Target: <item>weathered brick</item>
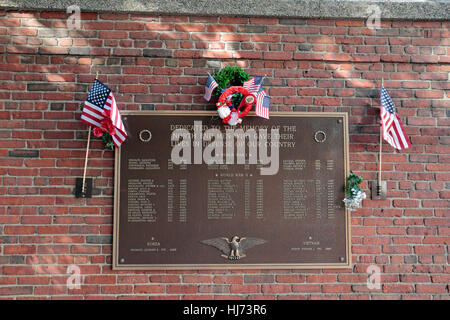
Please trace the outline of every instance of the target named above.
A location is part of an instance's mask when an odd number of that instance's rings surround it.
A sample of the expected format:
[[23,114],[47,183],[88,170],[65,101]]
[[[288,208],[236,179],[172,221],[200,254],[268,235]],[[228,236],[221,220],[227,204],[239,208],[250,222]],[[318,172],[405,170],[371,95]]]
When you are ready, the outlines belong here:
[[8,152],[8,156],[11,157],[15,157],[34,158],[38,158],[40,154],[40,150],[25,150],[17,149],[15,150],[9,150]]
[[112,244],[112,236],[108,235],[96,236],[98,235],[92,235],[90,236],[86,236],[86,243],[99,244]]
[[143,52],[143,56],[146,57],[161,57],[170,58],[173,56],[173,52],[172,50],[162,49],[144,49]]

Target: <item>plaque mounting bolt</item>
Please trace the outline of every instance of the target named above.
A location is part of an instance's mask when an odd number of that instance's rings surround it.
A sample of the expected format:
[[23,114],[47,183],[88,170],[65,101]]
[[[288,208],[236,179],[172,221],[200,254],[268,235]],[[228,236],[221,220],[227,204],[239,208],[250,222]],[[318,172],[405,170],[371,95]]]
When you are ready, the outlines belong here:
[[345,258],[344,260],[344,257],[340,257],[339,260],[342,262],[344,262]]
[[123,259],[122,257],[120,260],[120,263],[124,263],[125,261],[124,257]]

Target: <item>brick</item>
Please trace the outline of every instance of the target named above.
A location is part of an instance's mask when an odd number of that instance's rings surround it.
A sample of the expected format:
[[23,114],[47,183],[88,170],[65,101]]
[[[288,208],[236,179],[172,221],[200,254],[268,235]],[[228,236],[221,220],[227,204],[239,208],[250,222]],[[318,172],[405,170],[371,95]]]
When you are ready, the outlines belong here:
[[34,268],[31,266],[3,266],[3,274],[6,275],[31,275],[35,274]]
[[39,234],[64,234],[68,233],[68,226],[38,226],[38,228],[37,229]]
[[27,284],[44,285],[48,285],[50,282],[50,277],[45,277],[39,276],[37,277],[22,277],[18,278],[18,283],[21,284]]
[[260,289],[260,285],[255,285],[251,284],[245,285],[234,284],[230,286],[230,292],[233,293],[238,293],[242,294],[249,293],[259,293],[261,288]]
[[276,294],[281,293],[287,293],[291,292],[291,285],[279,284],[263,284],[261,287],[261,292],[265,294],[269,294],[274,293]]
[[234,25],[207,25],[207,32],[236,32],[236,26]]
[[[183,283],[211,283],[212,281],[212,276],[206,275],[184,275],[183,278]],[[216,282],[214,283],[220,283],[218,282],[214,281]]]
[[146,275],[118,275],[117,282],[118,284],[125,283],[148,283],[148,276]]
[[303,275],[277,275],[276,278],[276,282],[281,283],[298,283],[305,282],[306,277]]
[[449,283],[450,281],[450,275],[431,275],[432,282],[435,283]]
[[15,234],[13,235],[20,234],[34,234],[36,231],[36,227],[34,226],[5,226],[4,230],[5,234]]
[[116,22],[114,28],[116,30],[144,30],[144,24],[140,22],[132,21],[134,22]]
[[265,33],[266,31],[266,26],[260,25],[242,25],[238,26],[238,32],[247,33]]
[[14,255],[23,254],[32,254],[36,253],[36,246],[30,245],[19,245],[21,246],[13,245],[5,245],[4,248],[4,254]]
[[198,290],[199,293],[214,293],[218,294],[225,293],[229,293],[229,287],[225,285],[199,285]]
[[326,285],[322,285],[322,292],[325,293],[344,293],[351,292],[351,285],[343,284],[324,284]]
[[403,227],[378,227],[377,230],[378,234],[382,234],[399,235],[405,235],[406,233],[406,229]]
[[245,275],[244,278],[244,283],[270,283],[274,282],[274,276],[272,275]]
[[86,236],[86,243],[99,244],[112,244],[112,236],[108,235],[97,236],[97,235],[92,236],[92,235],[88,236]]
[[163,294],[165,290],[164,285],[136,285],[134,288],[134,293],[137,294],[152,294],[159,293]]
[[440,294],[444,294],[447,292],[446,287],[446,285],[432,284],[417,284],[416,287],[416,292],[419,293],[425,293]]
[[158,275],[154,275],[156,276],[150,276],[150,282],[157,283],[179,283],[180,281],[180,277],[177,275],[162,275],[164,276]]
[[414,252],[417,254],[444,254],[445,252],[445,247],[443,246],[433,246],[429,245],[429,246],[424,245],[422,246],[414,246]]
[[394,198],[393,203],[394,207],[400,207],[402,208],[407,207],[418,207],[419,201],[417,200],[396,199],[395,200]]
[[336,282],[336,276],[334,275],[327,275],[323,274],[325,275],[308,275],[306,279],[307,282],[310,283],[323,283],[332,282]]
[[106,286],[102,286],[101,291],[104,294],[117,294],[132,293],[133,291],[133,287],[130,285],[108,285]]
[[31,286],[17,286],[13,287],[4,287],[0,288],[0,296],[14,296],[27,295],[32,294],[33,290],[33,287]]
[[172,50],[162,49],[144,49],[143,52],[143,56],[146,57],[164,57],[169,58],[173,57],[173,52]]
[[296,284],[292,286],[292,291],[295,292],[303,292],[307,293],[312,292],[321,292],[321,286],[316,284]]
[[8,156],[11,157],[18,157],[31,158],[35,158],[39,157],[40,150],[25,150],[17,149],[15,150],[9,150],[8,152]]
[[406,284],[383,284],[382,289],[384,293],[409,293],[414,292],[414,285]]
[[167,285],[166,290],[167,294],[181,294],[196,293],[197,291],[197,286],[195,285],[181,284],[179,285]]
[[205,31],[205,24],[176,24],[175,26],[175,30],[178,31],[197,32],[201,32]]

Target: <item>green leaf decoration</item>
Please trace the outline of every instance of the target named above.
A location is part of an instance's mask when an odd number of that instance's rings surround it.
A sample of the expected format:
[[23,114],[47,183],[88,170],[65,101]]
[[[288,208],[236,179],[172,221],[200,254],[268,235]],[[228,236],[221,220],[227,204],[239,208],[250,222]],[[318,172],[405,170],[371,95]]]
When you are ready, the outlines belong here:
[[[242,86],[244,82],[250,80],[249,74],[239,67],[235,66],[226,66],[219,71],[213,76],[218,85],[212,93],[216,96],[220,96],[222,91],[227,88],[233,86]],[[236,101],[239,100],[239,103],[242,99],[242,94],[240,98],[236,97]],[[232,101],[235,106],[236,104]]]
[[104,133],[101,138],[106,148],[106,149],[110,150],[114,150],[115,147],[113,142],[112,137],[109,133],[105,132]]
[[360,186],[363,180],[362,176],[358,176],[353,173],[353,171],[350,171],[350,175],[346,178],[346,184],[345,188],[346,198],[352,199],[358,192],[362,190]]

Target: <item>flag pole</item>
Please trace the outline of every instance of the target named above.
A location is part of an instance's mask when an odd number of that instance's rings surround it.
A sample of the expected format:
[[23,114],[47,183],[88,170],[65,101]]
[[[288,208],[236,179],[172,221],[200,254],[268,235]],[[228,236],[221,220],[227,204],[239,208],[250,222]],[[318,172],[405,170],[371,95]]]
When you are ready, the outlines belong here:
[[[381,186],[382,162],[382,136],[383,132],[381,120],[381,110],[380,112],[380,135],[379,158],[379,169],[378,178],[377,195],[380,195],[381,193]],[[383,77],[381,80],[381,84],[383,87]]]
[[[91,130],[92,130],[91,126],[89,126],[88,137],[86,150],[85,159],[84,170],[83,174],[82,187],[82,194],[85,195],[86,190],[86,186],[85,184],[87,167],[88,159],[88,155],[90,143]],[[98,70],[96,73],[96,81],[98,78]]]
[[87,165],[88,159],[88,155],[90,142],[91,130],[91,126],[89,126],[88,137],[87,145],[86,150],[85,160],[84,169],[82,185],[82,193],[84,196],[86,189],[85,183],[86,175]]

